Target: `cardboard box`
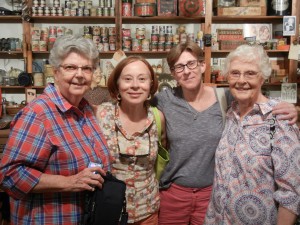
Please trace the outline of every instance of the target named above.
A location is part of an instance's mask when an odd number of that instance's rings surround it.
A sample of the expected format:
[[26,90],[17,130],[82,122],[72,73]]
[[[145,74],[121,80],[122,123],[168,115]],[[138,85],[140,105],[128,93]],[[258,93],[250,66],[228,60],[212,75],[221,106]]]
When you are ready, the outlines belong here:
[[179,7],[178,12],[179,10],[179,16],[187,16],[185,17],[194,16],[204,16],[205,14],[205,0],[179,0]]
[[249,15],[266,16],[266,7],[222,7],[224,8],[219,7],[218,10],[218,16],[238,16]]
[[243,29],[217,29],[217,39],[218,41],[225,40],[244,40],[243,31]]
[[244,7],[255,6],[266,7],[266,0],[239,0],[239,5],[240,7]]
[[157,0],[157,15],[160,16],[177,16],[178,11],[177,8],[177,0]]
[[248,42],[241,40],[224,40],[219,42],[220,50],[233,50],[237,48],[239,46],[243,44],[245,44]]

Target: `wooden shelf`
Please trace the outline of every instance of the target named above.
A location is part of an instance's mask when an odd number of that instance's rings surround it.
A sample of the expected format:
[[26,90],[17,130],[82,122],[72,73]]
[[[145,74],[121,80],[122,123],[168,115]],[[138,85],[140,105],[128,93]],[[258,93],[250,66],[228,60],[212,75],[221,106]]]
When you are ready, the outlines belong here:
[[270,23],[277,23],[275,22],[282,23],[283,17],[284,16],[213,16],[212,18],[212,22],[218,24],[228,23],[232,24],[239,23],[263,23],[261,22]]
[[152,24],[150,23],[157,24],[162,24],[166,23],[175,24],[196,23],[202,23],[205,21],[205,17],[201,16],[197,17],[193,17],[173,16],[161,16],[147,17],[143,17],[133,16],[131,17],[122,17],[122,23],[125,24]]
[[0,51],[0,58],[10,59],[14,59],[23,58],[23,52],[21,51]]
[[54,16],[36,16],[32,17],[30,22],[33,23],[61,23],[68,24],[66,23],[83,24],[115,24],[115,17],[107,16],[108,17],[102,16]]
[[21,23],[22,21],[22,19],[20,15],[14,16],[8,15],[10,16],[0,16],[0,23]]

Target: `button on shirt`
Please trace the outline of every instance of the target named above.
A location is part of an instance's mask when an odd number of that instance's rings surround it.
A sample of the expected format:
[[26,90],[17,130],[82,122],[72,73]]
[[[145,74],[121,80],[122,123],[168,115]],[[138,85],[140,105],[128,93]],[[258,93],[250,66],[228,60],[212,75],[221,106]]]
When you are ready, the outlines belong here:
[[300,166],[299,161],[300,155],[299,130],[296,125],[291,126],[287,124],[288,121],[279,120],[275,119],[275,132],[272,139],[270,133],[272,133],[272,109],[278,102],[274,100],[270,100],[266,103],[260,104],[255,104],[252,110],[241,121],[239,115],[238,105],[234,104],[232,108],[228,110],[225,129],[216,152],[216,163],[212,197],[207,211],[205,225],[253,224],[266,225],[275,225],[277,220],[277,211],[278,204],[294,213],[299,215],[300,211]]
[[83,98],[78,108],[73,106],[63,98],[53,85],[49,84],[45,89],[43,93],[37,99],[18,113],[12,122],[10,137],[6,145],[0,167],[0,181],[4,190],[11,196],[10,200],[11,204],[11,224],[59,224],[68,225],[80,223],[83,212],[84,196],[84,192],[40,193],[29,193],[39,181],[40,176],[44,173],[56,175],[70,176],[74,175],[88,167],[90,161],[103,164],[105,170],[109,170],[109,153],[104,139],[101,132],[100,128],[91,108]]

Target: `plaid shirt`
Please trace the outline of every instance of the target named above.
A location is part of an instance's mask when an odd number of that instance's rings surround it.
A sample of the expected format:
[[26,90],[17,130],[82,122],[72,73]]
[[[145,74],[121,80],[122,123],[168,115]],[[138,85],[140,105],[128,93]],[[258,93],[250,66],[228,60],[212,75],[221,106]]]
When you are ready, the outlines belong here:
[[104,170],[110,170],[109,165],[109,153],[106,144],[92,110],[85,99],[82,100],[78,108],[74,107],[62,97],[53,85],[48,85],[42,94],[35,100],[17,114],[12,122],[10,136],[5,148],[0,166],[0,182],[3,189],[10,195],[11,213],[11,224],[37,224],[41,225],[46,224],[61,224],[65,225],[74,224],[79,224],[83,212],[84,192],[70,193],[63,192],[59,193],[29,193],[38,182],[42,173],[69,176],[74,175],[88,167],[90,161],[104,164]]

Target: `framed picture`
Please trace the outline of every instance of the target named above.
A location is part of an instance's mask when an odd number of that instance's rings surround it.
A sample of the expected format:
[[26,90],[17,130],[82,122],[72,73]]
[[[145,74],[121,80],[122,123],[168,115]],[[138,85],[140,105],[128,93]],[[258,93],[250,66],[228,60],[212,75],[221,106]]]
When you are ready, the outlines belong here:
[[244,33],[244,38],[246,38],[255,37],[255,40],[261,43],[264,43],[272,39],[272,24],[245,24],[243,25]]
[[37,97],[36,93],[36,89],[26,89],[26,102],[28,103],[35,99]]
[[295,35],[296,29],[296,16],[284,16],[283,19],[283,35],[286,36],[291,36]]
[[157,8],[158,16],[177,16],[177,0],[157,0]]

